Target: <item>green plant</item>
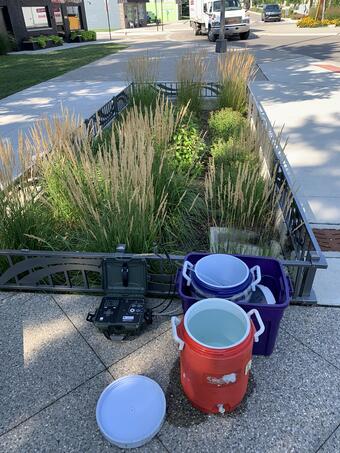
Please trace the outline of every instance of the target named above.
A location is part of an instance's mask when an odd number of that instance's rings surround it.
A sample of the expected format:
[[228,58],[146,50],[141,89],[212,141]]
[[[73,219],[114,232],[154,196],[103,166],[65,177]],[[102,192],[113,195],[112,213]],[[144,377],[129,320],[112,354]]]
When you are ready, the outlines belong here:
[[191,170],[196,174],[202,172],[202,160],[206,148],[205,143],[200,133],[198,125],[192,117],[189,117],[189,119],[181,124],[176,131],[173,137],[173,142],[170,149],[174,156],[174,162],[175,168],[185,172]]
[[147,52],[146,54],[129,59],[127,65],[127,80],[134,85],[132,85],[132,99],[131,104],[135,104],[144,111],[155,107],[157,101],[158,95],[154,85],[158,77],[159,69],[159,57],[151,57]]
[[198,115],[202,106],[201,92],[203,81],[204,83],[207,65],[204,51],[203,53],[190,53],[181,57],[178,61],[176,70],[177,74],[177,81],[179,82],[177,96],[177,105],[188,105],[189,110]]
[[8,51],[12,50],[11,49],[10,42],[7,34],[0,34],[0,55],[6,55]]
[[[135,105],[129,109],[121,120],[104,139],[97,143],[96,152],[93,152],[93,141],[84,126],[67,117],[61,122],[57,120],[52,124],[47,122],[44,130],[33,133],[33,147],[40,149],[42,154],[37,163],[41,177],[39,185],[42,189],[43,206],[49,206],[49,212],[53,214],[53,222],[68,232],[63,237],[67,248],[92,251],[96,250],[108,251],[113,249],[118,242],[125,242],[131,251],[138,252],[152,250],[153,243],[179,244],[183,242],[189,245],[193,230],[192,225],[186,224],[189,215],[194,217],[193,226],[200,217],[195,213],[197,198],[197,190],[194,186],[192,177],[186,173],[175,171],[173,164],[173,155],[168,151],[173,135],[183,120],[185,109],[177,112],[171,103],[160,97],[154,111],[144,111]],[[42,243],[46,238],[40,237]]]
[[80,31],[71,31],[70,36],[70,40],[73,41],[78,40],[76,39],[80,36],[81,38],[81,34]]
[[49,38],[55,45],[62,45],[63,43],[64,42],[62,37],[55,35],[50,35]]
[[248,162],[252,165],[258,165],[258,156],[256,152],[256,145],[255,137],[248,131],[247,135],[244,133],[239,137],[234,138],[232,137],[227,141],[219,139],[212,144],[210,151],[212,157],[217,165],[223,164],[225,168],[229,168],[237,162]]
[[8,143],[0,141],[0,184],[1,188],[0,195],[0,246],[2,249],[41,248],[43,244],[36,238],[43,236],[47,238],[53,238],[53,225],[52,216],[48,206],[43,206],[41,199],[41,188],[37,181],[37,174],[38,170],[35,166],[27,170],[31,166],[33,155],[33,150],[19,136],[18,149],[14,151]]
[[232,137],[239,137],[246,125],[245,119],[241,113],[230,108],[225,108],[218,110],[211,113],[208,121],[209,129],[213,139],[223,139],[227,141]]
[[129,103],[130,106],[137,105],[141,110],[145,111],[150,109],[154,109],[157,103],[157,99],[160,98],[154,85],[150,83],[141,84],[133,84],[131,88],[131,93],[132,95]]
[[218,63],[218,72],[220,87],[219,95],[218,99],[220,108],[229,107],[244,114],[246,112],[248,99],[247,88],[248,83],[253,77],[255,73],[255,61],[254,56],[247,51],[236,49],[228,49],[226,53],[219,56]]
[[258,167],[251,166],[248,162],[238,163],[233,167],[233,171],[223,165],[216,166],[214,159],[211,158],[205,180],[205,202],[209,226],[224,227],[227,235],[226,240],[227,247],[224,252],[233,252],[238,237],[243,235],[255,237],[255,242],[262,246],[270,241],[275,235],[275,221],[277,213],[276,206],[278,198],[275,193],[274,179],[269,178],[265,179],[261,174]]
[[31,37],[30,40],[32,42],[36,42],[40,48],[46,48],[47,44],[47,43],[50,39],[50,37],[48,36],[41,35],[37,37]]
[[79,32],[79,34],[85,42],[86,41],[95,41],[96,39],[96,33],[95,31],[87,30],[83,30]]
[[308,17],[303,17],[297,22],[297,26],[301,28],[312,28],[319,27],[323,26],[322,21]]
[[127,63],[127,81],[131,83],[139,84],[148,83],[153,83],[157,80],[159,72],[159,67],[160,59],[157,57],[153,57],[146,53],[142,55],[130,58]]

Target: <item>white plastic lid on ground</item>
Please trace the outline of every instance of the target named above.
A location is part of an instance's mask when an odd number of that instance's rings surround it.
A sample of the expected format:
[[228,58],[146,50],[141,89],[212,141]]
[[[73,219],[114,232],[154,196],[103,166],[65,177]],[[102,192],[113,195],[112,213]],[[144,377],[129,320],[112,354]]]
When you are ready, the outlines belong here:
[[147,443],[158,433],[161,428],[165,418],[166,408],[166,402],[164,393],[160,386],[154,381],[146,376],[136,375],[131,375],[119,379],[110,384],[102,393],[98,401],[96,411],[97,422],[100,430],[105,438],[113,444],[121,448],[134,448],[139,447]]

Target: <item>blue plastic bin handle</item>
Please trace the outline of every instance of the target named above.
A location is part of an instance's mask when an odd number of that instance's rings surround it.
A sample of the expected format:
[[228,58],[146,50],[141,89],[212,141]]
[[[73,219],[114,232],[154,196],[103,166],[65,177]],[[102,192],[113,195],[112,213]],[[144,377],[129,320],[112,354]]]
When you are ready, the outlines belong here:
[[188,274],[188,269],[191,270],[192,270],[194,266],[189,261],[185,261],[183,266],[182,273],[183,276],[186,281],[187,286],[190,286],[191,284],[191,278]]
[[256,290],[256,286],[261,282],[262,277],[261,273],[261,269],[259,265],[257,265],[250,269],[250,271],[253,276],[253,280],[251,284],[252,291],[254,291]]
[[177,327],[180,323],[180,319],[174,316],[171,318],[172,333],[174,341],[178,344],[178,348],[180,351],[183,350],[183,349],[185,345],[184,341],[178,336],[177,331]]
[[256,318],[260,327],[256,332],[254,335],[254,341],[257,342],[259,341],[259,337],[264,333],[265,329],[265,327],[259,312],[255,309],[251,309],[247,314],[250,320],[252,315],[254,314]]

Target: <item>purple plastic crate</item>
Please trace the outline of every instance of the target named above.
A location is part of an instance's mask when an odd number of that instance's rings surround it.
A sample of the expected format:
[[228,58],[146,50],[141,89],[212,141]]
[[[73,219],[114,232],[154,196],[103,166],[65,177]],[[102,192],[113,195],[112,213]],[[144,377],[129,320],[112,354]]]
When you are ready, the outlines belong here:
[[[289,304],[291,296],[291,292],[288,277],[285,273],[281,264],[278,260],[272,258],[249,256],[234,255],[246,263],[249,268],[259,264],[262,276],[261,284],[268,287],[272,292],[276,301],[275,305],[255,304],[244,302],[235,302],[247,312],[254,308],[259,311],[265,327],[265,331],[260,337],[258,343],[254,343],[253,352],[254,355],[263,355],[267,356],[272,354],[275,344],[281,319],[285,310]],[[181,299],[184,313],[188,310],[191,305],[202,299],[191,292],[191,288],[186,285],[186,281],[182,276],[181,268],[177,273],[176,284],[176,288]],[[185,259],[193,264],[205,256],[210,255],[207,253],[193,253],[187,255]]]

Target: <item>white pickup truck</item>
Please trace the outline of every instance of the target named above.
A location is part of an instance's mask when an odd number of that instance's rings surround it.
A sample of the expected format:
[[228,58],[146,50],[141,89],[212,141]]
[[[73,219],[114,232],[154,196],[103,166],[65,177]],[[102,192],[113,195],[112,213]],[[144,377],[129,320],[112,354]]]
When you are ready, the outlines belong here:
[[[212,1],[202,0],[190,0],[190,25],[194,30],[196,35],[203,34],[207,34],[210,41],[214,41],[218,38],[220,27],[220,13],[221,1],[219,0]],[[250,33],[250,20],[248,16],[246,16],[246,10],[242,8],[239,0],[225,0],[225,36],[239,35],[240,39],[247,40]]]

